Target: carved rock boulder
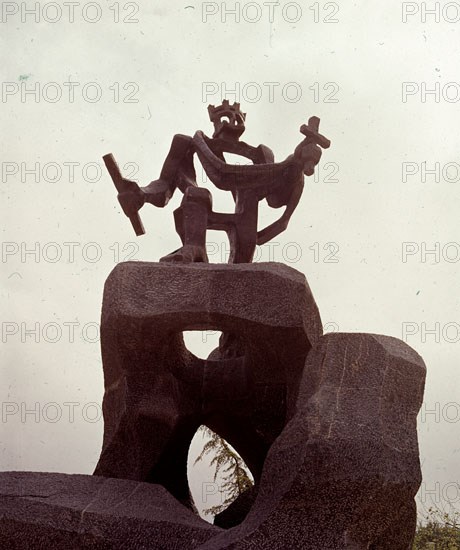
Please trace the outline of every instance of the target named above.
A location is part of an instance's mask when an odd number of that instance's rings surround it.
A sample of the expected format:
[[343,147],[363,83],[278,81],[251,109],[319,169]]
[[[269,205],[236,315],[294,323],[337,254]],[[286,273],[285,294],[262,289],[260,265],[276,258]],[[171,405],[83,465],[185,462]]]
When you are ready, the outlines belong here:
[[[308,352],[321,336],[322,328],[318,310],[304,275],[282,264],[184,264],[129,262],[117,265],[105,284],[101,328],[101,340],[105,382],[103,406],[105,427],[103,448],[95,474],[160,483],[182,502],[188,506],[187,456],[190,442],[200,425],[204,424],[218,433],[237,449],[258,481],[268,449],[281,432],[294,409],[299,385]],[[206,360],[199,359],[187,350],[183,341],[183,330],[222,330],[221,346]]]
[[147,483],[85,475],[73,475],[57,473],[27,472],[1,472],[0,477],[0,548],[15,550],[72,550],[89,549],[94,550],[149,549],[162,550],[194,548],[216,535],[220,530],[201,519],[174,499],[162,486]]
[[[105,426],[103,448],[95,476],[65,476],[61,474],[1,473],[0,506],[0,545],[11,545],[17,533],[24,548],[47,539],[47,548],[66,548],[73,535],[78,548],[217,549],[410,550],[416,523],[415,495],[421,482],[416,420],[423,396],[426,368],[420,356],[403,342],[391,337],[357,333],[334,333],[323,336],[318,310],[303,274],[281,264],[191,265],[132,262],[117,265],[105,284],[101,336],[105,380],[104,411]],[[255,475],[255,488],[218,519],[225,529],[208,524],[191,513],[187,475],[187,454],[192,437],[202,423],[210,427],[235,447]],[[220,344],[207,360],[196,358],[184,345],[182,331],[218,329],[223,332]]]
[[421,481],[416,425],[416,417],[422,402],[426,368],[420,356],[406,344],[394,338],[367,334],[334,333],[324,336],[309,354],[299,391],[295,414],[270,449],[264,466],[257,497],[248,515],[242,524],[219,535],[204,545],[203,549],[227,548],[234,542],[237,548],[277,548],[379,550],[411,550],[416,524],[415,496]]

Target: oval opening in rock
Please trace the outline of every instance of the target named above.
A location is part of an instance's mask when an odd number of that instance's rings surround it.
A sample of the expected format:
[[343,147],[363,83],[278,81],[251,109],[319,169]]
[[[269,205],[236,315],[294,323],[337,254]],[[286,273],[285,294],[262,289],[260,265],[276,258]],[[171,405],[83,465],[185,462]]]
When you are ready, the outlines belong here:
[[188,479],[191,497],[198,514],[207,521],[223,527],[228,528],[241,523],[252,505],[254,490],[254,479],[249,469],[239,454],[227,441],[205,426],[200,426],[191,442],[188,458]]

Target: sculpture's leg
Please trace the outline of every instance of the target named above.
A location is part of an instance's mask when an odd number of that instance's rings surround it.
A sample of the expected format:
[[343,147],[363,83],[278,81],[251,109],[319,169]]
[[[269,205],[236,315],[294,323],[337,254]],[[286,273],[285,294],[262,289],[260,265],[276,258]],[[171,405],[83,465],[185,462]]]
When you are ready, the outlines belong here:
[[258,203],[258,198],[252,191],[236,192],[236,206],[235,211],[236,223],[228,232],[230,244],[230,254],[229,263],[249,263],[252,261],[257,241]]
[[182,241],[183,245],[180,249],[160,259],[160,261],[173,262],[208,262],[206,250],[206,232],[208,224],[208,216],[212,208],[212,200],[210,192],[204,188],[191,186],[186,189],[181,205],[174,213],[176,225],[176,229]]

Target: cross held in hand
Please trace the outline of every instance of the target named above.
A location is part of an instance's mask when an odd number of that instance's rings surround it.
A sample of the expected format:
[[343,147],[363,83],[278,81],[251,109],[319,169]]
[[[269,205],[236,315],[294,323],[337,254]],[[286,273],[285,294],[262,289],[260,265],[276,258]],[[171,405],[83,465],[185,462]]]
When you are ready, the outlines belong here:
[[308,122],[308,125],[304,124],[300,128],[300,132],[305,135],[308,140],[320,146],[325,149],[329,148],[331,142],[325,137],[318,132],[319,128],[320,119],[315,116],[311,116]]

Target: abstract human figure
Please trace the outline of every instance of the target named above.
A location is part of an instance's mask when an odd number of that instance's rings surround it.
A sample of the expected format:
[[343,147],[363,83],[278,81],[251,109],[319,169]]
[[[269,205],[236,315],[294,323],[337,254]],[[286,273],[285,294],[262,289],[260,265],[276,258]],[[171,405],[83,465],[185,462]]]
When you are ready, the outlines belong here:
[[[124,212],[132,221],[136,234],[143,234],[144,230],[137,212],[146,202],[164,208],[178,187],[184,195],[181,205],[174,213],[176,229],[182,241],[182,247],[159,261],[207,262],[206,245],[206,233],[208,229],[226,231],[230,244],[229,263],[251,263],[256,245],[264,244],[285,230],[302,194],[304,182],[303,175],[311,176],[322,155],[322,148],[329,148],[330,141],[318,133],[319,121],[317,117],[310,118],[308,125],[303,124],[300,130],[306,137],[283,162],[275,163],[273,153],[265,144],[254,147],[239,140],[245,129],[246,114],[241,112],[239,103],[230,104],[226,99],[219,107],[208,106],[209,116],[214,125],[214,132],[211,139],[200,130],[192,137],[179,134],[175,135],[158,179],[143,187],[122,177],[112,155],[105,155],[104,160],[119,193],[118,198]],[[193,159],[196,154],[211,182],[219,189],[232,192],[235,203],[234,214],[213,212],[211,192],[197,185]],[[258,213],[258,203],[265,198],[272,208],[286,208],[278,220],[261,230],[257,231]],[[252,161],[253,165],[234,165],[226,163],[224,153],[235,154]]]

